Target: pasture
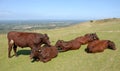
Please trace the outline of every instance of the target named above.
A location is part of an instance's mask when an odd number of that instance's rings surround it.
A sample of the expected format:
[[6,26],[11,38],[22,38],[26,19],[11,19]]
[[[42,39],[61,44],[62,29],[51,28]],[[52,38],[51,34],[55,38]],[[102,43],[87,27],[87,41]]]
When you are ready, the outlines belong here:
[[[86,47],[86,45],[82,45],[80,49],[76,50],[66,51],[68,52],[63,52],[59,53],[57,57],[52,59],[52,60],[46,63],[40,62],[31,62],[29,55],[30,55],[30,48],[18,48],[17,52],[19,56],[17,57],[8,58],[7,56],[8,52],[8,48],[6,34],[0,34],[0,71],[37,71],[119,71],[120,69],[120,37],[119,39],[120,33],[120,21],[116,21],[112,20],[114,21],[104,21],[100,23],[96,22],[86,22],[72,26],[57,29],[43,30],[32,30],[32,32],[43,33],[47,33],[50,38],[50,40],[53,46],[56,42],[56,41],[60,39],[65,40],[71,40],[79,36],[82,36],[87,33],[92,33],[96,32],[99,38],[102,39],[108,39],[114,41],[116,45],[117,50],[114,51],[114,50],[107,49],[103,52],[101,53],[89,54],[84,51],[84,50]],[[12,53],[13,55],[13,50]]]

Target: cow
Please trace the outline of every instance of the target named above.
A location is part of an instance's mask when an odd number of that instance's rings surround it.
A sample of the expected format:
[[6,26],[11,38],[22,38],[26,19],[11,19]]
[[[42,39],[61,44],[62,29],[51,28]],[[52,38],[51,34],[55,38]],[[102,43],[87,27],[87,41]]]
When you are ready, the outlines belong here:
[[53,58],[54,58],[58,55],[58,51],[56,47],[54,46],[43,45],[45,46],[38,48],[34,48],[31,53],[32,53],[32,56],[31,57],[36,60],[39,61],[45,62],[44,63],[49,61]]
[[81,43],[79,43],[79,42],[75,40],[67,41],[62,40],[58,40],[55,45],[57,47],[60,52],[65,51],[72,50],[76,50],[80,48],[81,47]]
[[17,56],[16,49],[17,51],[17,46],[22,47],[22,48],[25,47],[30,47],[31,49],[40,47],[42,44],[48,44],[46,45],[50,46],[50,43],[49,38],[47,34],[35,33],[26,32],[22,32],[10,31],[12,32],[8,32],[7,36],[8,40],[8,57],[11,58],[11,52],[12,48],[13,48],[15,55],[16,56]]
[[80,45],[84,45],[95,40],[99,40],[98,35],[97,37],[96,33],[91,33],[87,34],[83,35],[85,36],[78,37],[74,39],[69,41],[59,40],[57,41],[55,45],[58,49],[59,51],[63,51],[74,50],[78,49],[82,46]]
[[108,48],[109,49],[116,50],[115,43],[113,41],[107,40],[96,40],[88,44],[86,49],[84,50],[88,53],[95,53],[102,52],[106,49]]
[[81,36],[74,39],[76,40],[83,45],[84,45],[95,40],[99,40],[99,38],[96,33],[89,33],[87,34],[83,35],[85,36]]

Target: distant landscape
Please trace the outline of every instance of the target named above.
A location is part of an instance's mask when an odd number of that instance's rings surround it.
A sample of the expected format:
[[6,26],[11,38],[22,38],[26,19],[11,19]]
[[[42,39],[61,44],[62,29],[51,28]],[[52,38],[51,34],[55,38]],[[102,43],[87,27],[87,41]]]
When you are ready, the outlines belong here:
[[77,24],[81,22],[84,22],[86,20],[1,20],[0,23],[0,33],[7,33],[9,31],[14,31],[12,30],[17,31],[28,31],[42,29],[52,29],[57,28],[64,27]]

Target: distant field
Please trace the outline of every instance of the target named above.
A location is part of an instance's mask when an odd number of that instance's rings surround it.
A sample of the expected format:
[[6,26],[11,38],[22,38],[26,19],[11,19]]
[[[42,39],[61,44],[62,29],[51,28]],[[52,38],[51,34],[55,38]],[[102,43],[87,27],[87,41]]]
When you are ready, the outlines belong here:
[[72,25],[80,23],[78,22],[83,22],[84,20],[79,21],[77,20],[0,20],[0,34],[6,33],[10,31],[30,31],[34,30],[49,29],[53,29],[57,28],[66,27]]
[[73,39],[76,37],[81,36],[87,33],[92,33],[96,32],[100,39],[108,39],[114,41],[116,45],[117,50],[113,51],[113,50],[106,49],[105,51],[101,53],[91,54],[86,53],[84,50],[86,47],[86,45],[80,46],[82,47],[78,50],[69,51],[61,53],[59,53],[57,57],[46,63],[38,62],[34,62],[32,63],[29,57],[30,49],[31,48],[18,48],[18,52],[19,56],[18,57],[14,57],[9,59],[8,57],[7,59],[7,50],[8,48],[6,34],[0,34],[0,71],[120,71],[120,38],[119,40],[120,32],[120,20],[111,20],[107,21],[101,20],[103,21],[90,21],[79,24],[74,25],[72,26],[60,28],[53,29],[47,30],[49,29],[39,30],[32,30],[32,32],[43,33],[47,33],[49,36],[53,46],[58,39],[67,40],[65,41]]

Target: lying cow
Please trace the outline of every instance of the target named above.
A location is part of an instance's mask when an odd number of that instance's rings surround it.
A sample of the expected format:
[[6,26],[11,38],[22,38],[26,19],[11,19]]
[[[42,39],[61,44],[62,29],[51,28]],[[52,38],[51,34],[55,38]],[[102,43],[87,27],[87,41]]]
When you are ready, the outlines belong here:
[[88,44],[87,48],[85,50],[86,52],[91,53],[103,52],[104,50],[108,48],[109,49],[116,50],[115,43],[109,40],[96,40]]
[[96,33],[90,33],[86,34],[83,36],[75,38],[75,40],[76,40],[83,45],[93,41],[95,40],[99,40],[99,39]]
[[99,39],[95,33],[89,33],[91,34],[87,34],[83,36],[79,37],[78,37],[73,40],[68,41],[58,40],[55,45],[58,49],[59,51],[63,51],[74,50],[78,49],[82,46],[80,45],[86,44],[95,40],[99,40]]
[[63,51],[74,50],[79,49],[81,47],[81,43],[77,42],[79,41],[74,40],[68,41],[58,40],[55,45],[58,49],[59,51]]
[[7,34],[8,42],[8,56],[10,59],[11,55],[10,56],[12,48],[13,47],[15,55],[17,56],[16,49],[17,51],[17,46],[22,47],[22,48],[25,47],[30,47],[31,49],[40,47],[42,44],[46,44],[50,46],[50,43],[49,38],[47,34],[34,33],[22,32],[18,32],[12,31]]
[[33,51],[30,53],[32,53],[31,57],[38,61],[39,61],[39,60],[43,62],[47,62],[50,61],[50,60],[58,55],[58,51],[56,47],[54,46],[49,46],[45,45],[45,46],[39,48],[35,48],[31,50]]

